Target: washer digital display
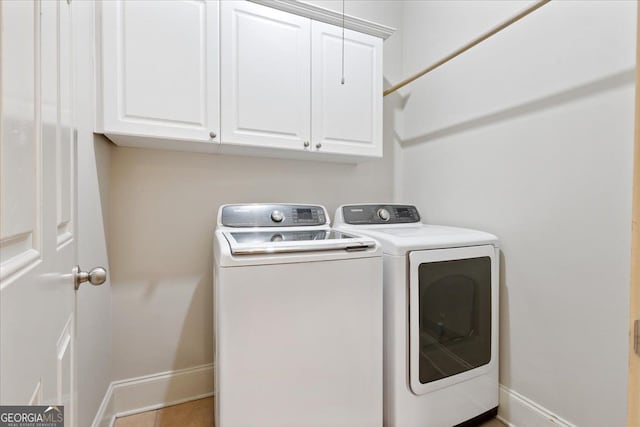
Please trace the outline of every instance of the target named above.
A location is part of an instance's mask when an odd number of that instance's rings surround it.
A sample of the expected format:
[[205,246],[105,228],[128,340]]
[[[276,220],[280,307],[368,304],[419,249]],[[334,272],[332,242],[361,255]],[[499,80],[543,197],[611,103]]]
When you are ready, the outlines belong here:
[[298,208],[296,209],[297,217],[300,220],[311,220],[313,219],[312,210],[309,208]]
[[396,213],[399,218],[411,218],[412,216],[410,211],[409,208],[403,207],[401,207],[396,209]]

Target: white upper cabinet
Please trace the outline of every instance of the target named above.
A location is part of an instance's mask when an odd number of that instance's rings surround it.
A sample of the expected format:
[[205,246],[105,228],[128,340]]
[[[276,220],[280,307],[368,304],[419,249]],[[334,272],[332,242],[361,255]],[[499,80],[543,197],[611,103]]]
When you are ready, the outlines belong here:
[[[110,0],[99,2],[97,73],[98,83],[96,131],[106,134],[115,144],[168,149],[353,162],[382,156],[382,42],[394,29],[334,12],[305,2],[262,0]],[[341,25],[346,27],[343,41]],[[341,84],[343,65],[345,82]]]
[[314,151],[376,157],[382,157],[382,81],[382,40],[377,37],[349,30],[344,30],[344,42],[342,28],[321,22],[314,21],[312,25],[312,96],[312,146]]
[[101,78],[102,111],[98,108],[97,128],[119,144],[138,145],[139,137],[165,140],[219,142],[219,71],[218,2],[203,0],[164,0],[160,1],[116,0],[102,2]]
[[222,143],[302,150],[306,141],[308,146],[310,132],[311,60],[310,55],[311,23],[309,19],[257,4],[244,1],[222,1],[220,5],[221,19],[221,71]]

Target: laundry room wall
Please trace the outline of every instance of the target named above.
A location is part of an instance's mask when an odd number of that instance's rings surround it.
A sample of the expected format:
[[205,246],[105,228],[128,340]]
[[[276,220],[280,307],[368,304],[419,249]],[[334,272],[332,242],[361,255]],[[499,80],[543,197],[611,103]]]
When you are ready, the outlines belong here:
[[[585,2],[552,2],[483,43],[407,87],[398,94],[405,106],[397,199],[417,204],[427,222],[464,226],[493,232],[502,239],[501,328],[501,415],[516,425],[575,425],[593,427],[626,425],[626,401],[629,277],[636,20],[636,3],[619,1]],[[403,67],[408,76],[449,53],[528,6],[533,2],[466,1],[409,1],[405,3]]]
[[[332,214],[338,204],[355,201],[391,200],[393,196],[393,174],[396,126],[394,99],[384,102],[384,159],[356,165],[322,162],[204,154],[114,147],[111,160],[109,245],[112,285],[113,343],[113,373],[114,381],[211,364],[213,348],[212,307],[212,241],[218,207],[226,203],[266,202],[298,202],[324,204]],[[394,27],[398,29],[384,44],[384,77],[391,82],[401,78],[402,55],[402,8],[394,1],[359,2],[346,0],[346,13]],[[342,2],[324,2],[320,5],[341,9]]]

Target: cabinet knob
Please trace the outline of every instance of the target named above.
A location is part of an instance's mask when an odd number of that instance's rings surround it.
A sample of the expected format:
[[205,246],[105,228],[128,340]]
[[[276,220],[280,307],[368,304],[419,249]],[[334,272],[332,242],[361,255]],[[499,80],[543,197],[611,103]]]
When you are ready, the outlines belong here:
[[215,137],[216,139],[217,134],[213,131],[212,130],[209,134],[210,138],[214,139]]
[[322,145],[321,143],[317,143],[315,147],[319,150],[322,146]]
[[310,146],[310,142],[308,141],[304,141],[303,145],[304,145],[305,148],[308,148]]

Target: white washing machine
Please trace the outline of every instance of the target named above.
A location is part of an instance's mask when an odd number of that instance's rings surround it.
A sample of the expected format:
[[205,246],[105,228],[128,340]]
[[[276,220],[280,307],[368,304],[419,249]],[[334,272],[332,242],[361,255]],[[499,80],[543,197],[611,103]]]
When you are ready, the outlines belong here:
[[498,338],[499,256],[498,239],[489,233],[459,228],[423,224],[415,206],[391,204],[342,205],[337,211],[333,228],[370,236],[383,245],[384,285],[384,425],[388,427],[433,427],[472,426],[496,415],[498,404]]
[[382,426],[382,250],[375,240],[350,233],[333,231],[329,225],[329,217],[323,206],[280,204],[254,204],[250,205],[227,205],[220,208],[214,242],[215,425],[219,427]]

